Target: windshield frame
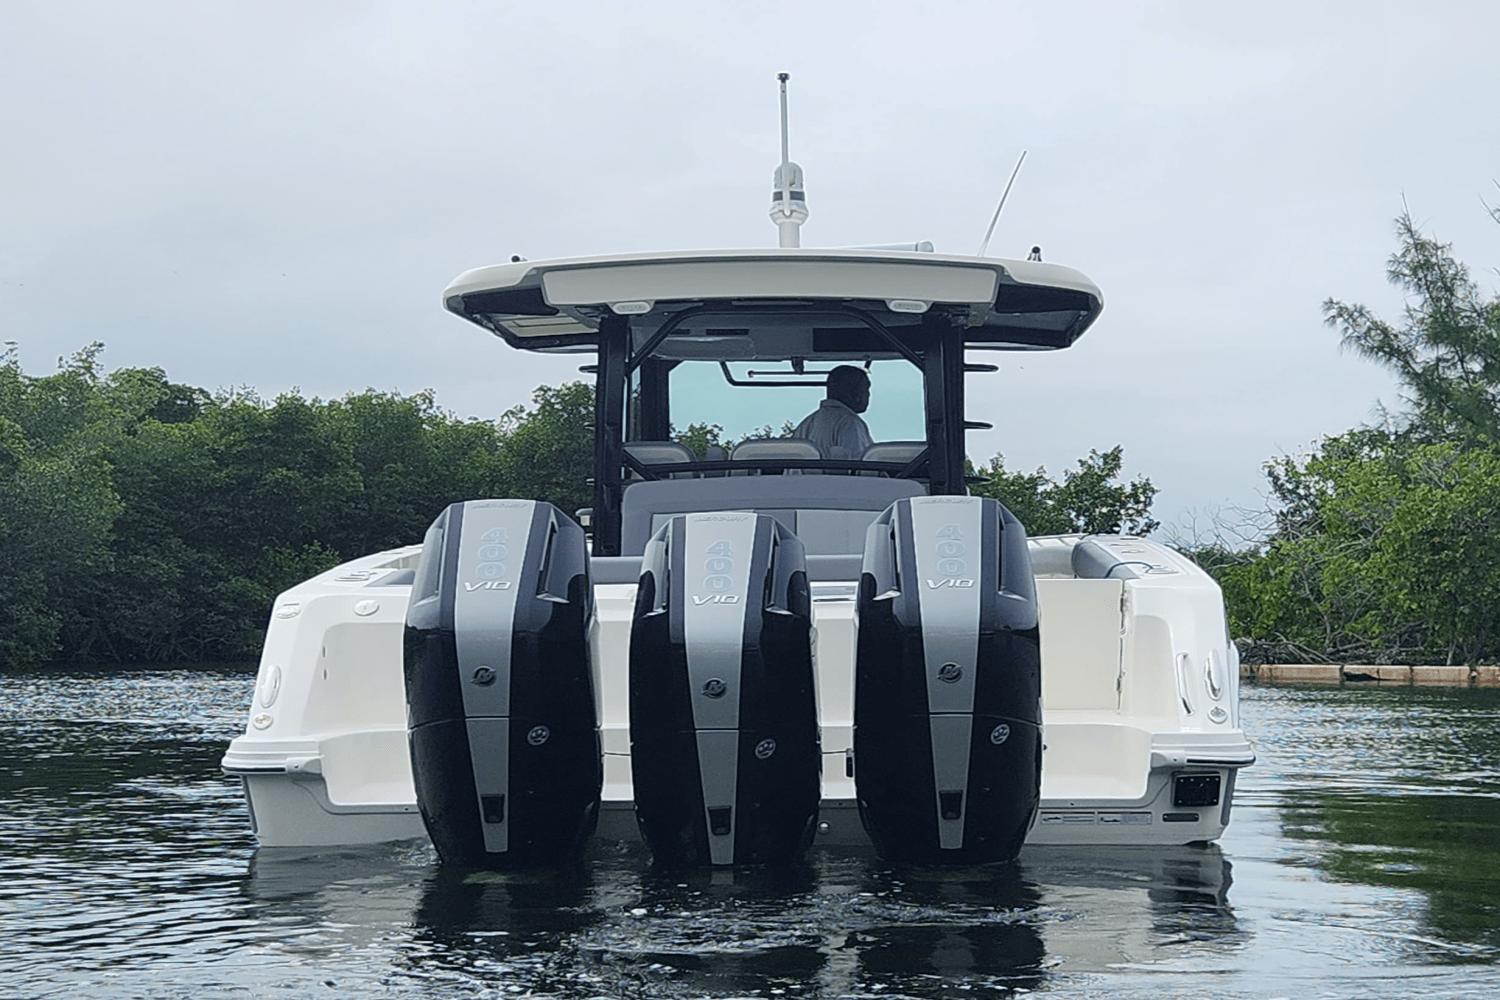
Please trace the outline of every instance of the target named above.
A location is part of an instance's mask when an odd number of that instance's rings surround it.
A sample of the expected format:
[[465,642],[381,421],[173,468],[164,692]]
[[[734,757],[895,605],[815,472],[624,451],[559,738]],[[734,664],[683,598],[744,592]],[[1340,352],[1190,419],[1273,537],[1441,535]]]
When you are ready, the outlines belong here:
[[[629,479],[660,480],[693,473],[819,471],[843,475],[866,471],[925,482],[930,495],[966,494],[964,431],[976,425],[963,419],[965,358],[963,329],[945,312],[931,309],[899,337],[870,313],[843,302],[816,301],[785,303],[703,302],[678,310],[634,349],[630,315],[607,315],[600,324],[595,399],[595,504],[590,517],[596,555],[619,554],[621,498]],[[914,459],[906,463],[816,459],[702,460],[656,465],[641,462],[625,450],[626,440],[672,440],[668,393],[669,374],[679,359],[660,357],[657,349],[689,319],[710,315],[738,318],[796,315],[841,315],[872,333],[870,352],[839,351],[801,357],[802,362],[863,360],[870,355],[904,358],[922,372],[925,445]],[[798,363],[788,356],[780,361]]]

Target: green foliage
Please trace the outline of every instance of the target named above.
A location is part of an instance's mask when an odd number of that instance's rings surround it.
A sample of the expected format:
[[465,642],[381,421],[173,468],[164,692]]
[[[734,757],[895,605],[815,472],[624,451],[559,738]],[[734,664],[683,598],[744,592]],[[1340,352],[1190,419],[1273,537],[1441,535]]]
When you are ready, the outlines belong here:
[[[1471,663],[1500,651],[1500,624],[1494,612],[1500,605],[1500,452],[1490,449],[1461,449],[1453,444],[1423,445],[1407,458],[1399,481],[1374,475],[1355,483],[1337,506],[1354,508],[1355,517],[1388,510],[1388,517],[1380,527],[1363,575],[1371,587],[1381,587],[1381,618],[1366,626],[1375,640],[1400,641],[1409,622],[1422,624],[1427,648],[1453,662]],[[1400,493],[1393,503],[1388,495],[1394,486]]]
[[674,428],[674,439],[686,447],[700,460],[707,460],[708,452],[711,447],[724,448],[727,453],[728,447],[723,437],[723,426],[715,424],[694,423],[679,432]]
[[1448,246],[1424,234],[1405,213],[1395,223],[1400,244],[1388,264],[1388,277],[1408,298],[1400,323],[1382,320],[1365,307],[1329,299],[1324,308],[1327,323],[1341,330],[1346,345],[1389,368],[1405,388],[1411,410],[1389,428],[1361,428],[1323,440],[1309,456],[1274,460],[1265,467],[1274,505],[1274,528],[1264,543],[1244,552],[1212,547],[1196,554],[1223,586],[1233,631],[1253,658],[1473,662],[1500,657],[1500,633],[1493,610],[1500,605],[1500,299],[1485,296]]
[[[461,419],[438,408],[430,392],[407,396],[368,391],[326,401],[289,393],[268,401],[248,391],[212,393],[171,382],[158,368],[100,371],[100,345],[90,345],[41,378],[23,374],[12,350],[0,355],[0,667],[73,661],[137,663],[234,660],[256,656],[271,603],[279,592],[344,560],[416,541],[446,504],[471,497],[523,497],[547,500],[570,512],[591,504],[593,392],[584,382],[537,388],[529,405],[506,410],[497,420]],[[1060,481],[1007,474],[995,460],[999,494],[1047,530],[1150,530],[1149,505],[1154,491],[1144,479],[1119,485],[1120,452],[1092,453]],[[732,447],[717,426],[693,425],[677,435],[700,456],[712,445]]]
[[998,499],[1021,521],[1031,535],[1086,533],[1147,535],[1160,525],[1149,514],[1157,489],[1148,479],[1140,476],[1128,482],[1118,481],[1123,469],[1123,449],[1119,445],[1103,453],[1093,450],[1056,481],[1042,467],[1030,473],[1007,470],[999,454],[976,472],[987,481],[970,489],[973,494]]
[[516,407],[496,421],[459,419],[437,408],[430,392],[407,396],[369,391],[326,402],[289,393],[269,402],[247,392],[211,394],[169,381],[160,369],[99,370],[100,347],[92,344],[43,378],[23,374],[12,350],[0,355],[0,666],[26,666],[58,661],[153,662],[244,659],[256,655],[275,594],[350,557],[419,540],[432,518],[451,501],[484,496],[534,496],[573,510],[589,501],[592,390],[582,382],[538,389],[530,407]]
[[569,514],[592,504],[590,481],[593,464],[593,390],[586,383],[574,382],[557,387],[543,386],[534,391],[531,410],[517,407],[502,416],[499,427],[502,439],[498,475],[490,494],[474,493],[468,495],[498,495],[548,500]]
[[1270,478],[1281,505],[1280,525],[1270,539],[1254,552],[1197,554],[1224,588],[1234,634],[1262,648],[1260,658],[1474,662],[1500,654],[1500,633],[1493,609],[1500,604],[1500,450],[1447,442],[1427,443],[1403,435],[1363,430],[1325,440],[1317,451],[1301,460],[1281,459],[1269,465]]
[[1400,249],[1388,260],[1388,277],[1408,298],[1400,323],[1382,320],[1366,307],[1330,299],[1323,305],[1326,322],[1342,331],[1344,344],[1393,371],[1407,390],[1412,408],[1412,423],[1426,433],[1481,443],[1500,443],[1500,298],[1486,296],[1473,280],[1467,267],[1453,256],[1452,247],[1421,232],[1407,212],[1395,220]]
[[673,439],[685,446],[700,460],[707,460],[709,447],[721,448],[726,454],[732,451],[737,444],[745,441],[792,437],[797,425],[790,421],[784,421],[781,427],[777,429],[768,424],[752,429],[739,439],[725,437],[723,426],[716,424],[694,423],[681,430],[673,429]]
[[129,392],[99,377],[97,365],[98,348],[92,347],[65,361],[55,375],[33,380],[22,374],[12,350],[0,354],[0,662],[27,665],[42,662],[59,652],[60,636],[69,619],[69,596],[109,568],[111,526],[120,508],[105,457],[105,443],[112,432],[108,419],[113,411],[129,412]]

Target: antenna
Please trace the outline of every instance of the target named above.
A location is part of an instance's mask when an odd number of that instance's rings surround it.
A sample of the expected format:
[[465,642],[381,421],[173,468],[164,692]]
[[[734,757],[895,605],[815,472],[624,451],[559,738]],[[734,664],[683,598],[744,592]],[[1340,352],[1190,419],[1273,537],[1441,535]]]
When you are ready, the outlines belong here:
[[778,73],[780,89],[781,141],[781,162],[773,177],[773,194],[770,217],[779,230],[779,248],[800,248],[800,228],[809,216],[803,185],[803,172],[801,167],[789,159],[789,124],[787,90],[788,73]]
[[789,127],[787,83],[789,79],[789,74],[784,72],[778,74],[780,97],[781,151],[781,163],[784,167],[789,160]]
[[1006,185],[977,254],[981,257],[985,256],[988,247],[1006,201],[1027,154],[1028,150],[1023,150],[1012,172]]

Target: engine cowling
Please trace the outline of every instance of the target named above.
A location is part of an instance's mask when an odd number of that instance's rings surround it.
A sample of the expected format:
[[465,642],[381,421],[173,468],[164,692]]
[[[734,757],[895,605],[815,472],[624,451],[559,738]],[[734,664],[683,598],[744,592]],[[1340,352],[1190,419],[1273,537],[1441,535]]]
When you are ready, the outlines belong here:
[[656,861],[668,865],[719,865],[785,862],[796,858],[812,839],[820,796],[821,759],[812,653],[811,608],[802,544],[771,517],[733,512],[674,516],[646,544],[631,635],[629,693],[632,770],[637,820]]
[[450,505],[429,529],[416,573],[406,622],[404,660],[410,748],[417,803],[442,862],[479,868],[562,861],[578,852],[596,823],[603,781],[590,640],[594,610],[584,531],[551,504],[526,500],[473,500]]
[[1039,801],[1042,756],[1040,651],[1035,588],[1023,527],[1001,504],[984,498],[939,496],[902,499],[879,516],[868,531],[859,593],[854,716],[855,781],[861,818],[877,850],[888,859],[916,862],[981,863],[1015,858],[1034,820]]

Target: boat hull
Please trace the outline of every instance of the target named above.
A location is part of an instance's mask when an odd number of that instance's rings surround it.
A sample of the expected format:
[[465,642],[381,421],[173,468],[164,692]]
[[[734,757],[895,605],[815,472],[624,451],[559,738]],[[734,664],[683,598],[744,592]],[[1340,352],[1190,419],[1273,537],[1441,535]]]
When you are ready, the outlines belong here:
[[[320,778],[269,773],[243,776],[244,792],[257,839],[264,848],[328,847],[428,839],[415,799],[350,807],[332,803]],[[1081,800],[1042,799],[1036,823],[1026,837],[1025,846],[1066,845],[1164,846],[1215,841],[1221,837],[1229,821],[1235,773],[1242,762],[1214,769],[1225,785],[1222,806],[1198,811],[1192,821],[1165,821],[1166,814],[1185,812],[1172,809],[1170,798],[1171,768],[1152,774],[1148,793],[1136,800],[1107,799]],[[854,797],[821,800],[813,846],[861,846],[869,844]],[[604,841],[633,842],[641,840],[632,799],[604,800],[595,837]]]
[[[1172,550],[1138,539],[1123,540],[1125,558],[1148,559],[1170,570],[1137,580],[1075,578],[1065,572],[1067,553],[1078,539],[1031,539],[1042,633],[1044,751],[1040,807],[1027,845],[1173,845],[1217,840],[1230,820],[1236,773],[1255,759],[1251,745],[1239,727],[1237,663],[1224,641],[1222,599],[1212,581]],[[224,772],[242,779],[256,835],[264,847],[318,847],[424,838],[407,746],[400,640],[418,546],[381,553],[345,564],[282,595],[275,605],[245,733],[234,740],[223,760]],[[852,773],[853,671],[856,631],[853,582],[813,582],[822,759],[821,794],[813,846],[869,843],[859,818]],[[595,582],[599,626],[593,634],[605,772],[597,837],[636,839],[629,737],[627,652],[636,585]],[[1217,779],[1217,796],[1212,805],[1180,806],[1177,783],[1182,778]]]

